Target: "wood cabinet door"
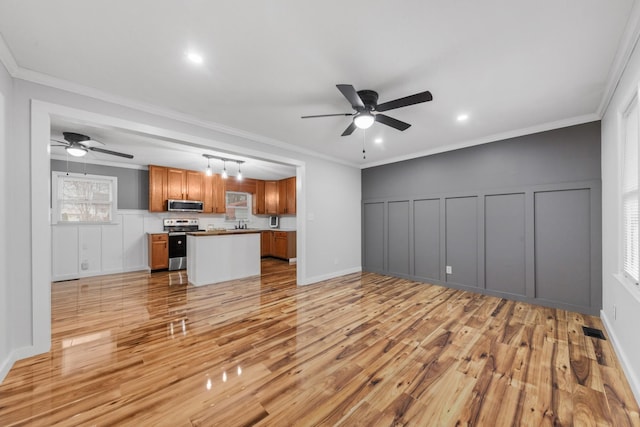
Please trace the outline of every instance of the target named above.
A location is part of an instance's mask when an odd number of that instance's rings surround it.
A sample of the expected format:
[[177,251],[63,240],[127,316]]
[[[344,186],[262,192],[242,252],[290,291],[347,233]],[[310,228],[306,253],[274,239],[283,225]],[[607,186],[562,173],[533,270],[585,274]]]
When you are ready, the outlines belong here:
[[286,180],[277,181],[277,194],[278,192],[277,201],[277,214],[286,214],[286,207],[287,209],[286,200],[287,195]]
[[202,200],[204,204],[203,211],[205,213],[213,213],[215,212],[213,192],[213,186],[214,176],[206,176],[206,174],[203,178],[203,198]]
[[185,195],[185,200],[202,201],[203,199],[203,178],[204,174],[202,172],[194,171],[187,170],[185,174],[186,178]]
[[258,215],[265,214],[265,182],[261,180],[255,180],[256,190],[254,195],[253,193],[252,210],[254,215]]
[[225,180],[219,174],[213,175],[213,196],[215,213],[226,213],[226,202],[225,195],[226,197]]
[[165,234],[153,234],[149,236],[149,266],[151,270],[164,269],[169,267],[168,250],[168,236]]
[[296,214],[296,177],[292,177],[287,179],[286,180],[286,201],[285,214]]
[[270,256],[272,251],[271,250],[271,245],[272,237],[273,233],[270,231],[262,231],[261,234],[261,256]]
[[166,211],[166,202],[167,198],[166,194],[167,184],[167,169],[159,166],[149,165],[149,205],[148,207],[150,212],[161,212]]
[[270,215],[275,215],[278,213],[277,206],[278,194],[276,181],[264,181],[265,188],[264,192],[265,208],[265,214]]
[[186,171],[181,169],[167,168],[167,199],[176,200],[184,200],[184,191],[185,173]]
[[288,241],[286,232],[274,232],[274,238],[273,240],[274,246],[272,249],[272,254],[276,257],[286,259],[287,257]]

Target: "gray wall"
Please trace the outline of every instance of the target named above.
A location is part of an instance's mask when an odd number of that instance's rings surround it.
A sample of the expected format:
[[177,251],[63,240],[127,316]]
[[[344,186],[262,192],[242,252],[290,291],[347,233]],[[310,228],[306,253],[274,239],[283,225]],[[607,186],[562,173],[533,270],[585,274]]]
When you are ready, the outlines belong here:
[[601,305],[601,258],[600,121],[584,124],[362,170],[363,218],[363,269],[473,291],[598,315]]
[[[148,210],[148,197],[149,186],[148,171],[135,169],[106,166],[86,163],[86,170],[84,163],[70,161],[68,164],[68,171],[72,173],[83,173],[106,176],[115,176],[118,180],[117,197],[118,209],[131,209]],[[57,160],[51,159],[51,171],[67,171],[67,162],[62,160]]]

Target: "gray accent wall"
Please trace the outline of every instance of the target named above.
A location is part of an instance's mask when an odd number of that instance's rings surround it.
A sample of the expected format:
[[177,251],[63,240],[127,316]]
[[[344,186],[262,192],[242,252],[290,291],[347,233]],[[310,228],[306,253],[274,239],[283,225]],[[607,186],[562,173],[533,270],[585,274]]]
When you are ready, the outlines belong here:
[[[149,186],[148,170],[143,170],[127,168],[123,168],[92,164],[87,163],[85,168],[85,163],[69,161],[68,164],[68,171],[72,173],[83,173],[106,176],[116,176],[118,181],[117,197],[118,209],[131,209],[148,210]],[[67,172],[67,162],[63,160],[59,160],[51,159],[51,170]]]
[[523,301],[597,315],[601,308],[601,233],[600,122],[593,122],[362,170],[363,218],[363,270],[401,277]]

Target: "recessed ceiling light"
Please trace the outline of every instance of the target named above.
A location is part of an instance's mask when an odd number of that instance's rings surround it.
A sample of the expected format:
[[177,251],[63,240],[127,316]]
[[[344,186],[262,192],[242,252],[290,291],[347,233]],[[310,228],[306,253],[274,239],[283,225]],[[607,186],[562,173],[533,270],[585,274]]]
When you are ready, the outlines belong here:
[[468,120],[469,116],[468,114],[459,114],[457,117],[457,121],[459,122],[463,122]]
[[202,64],[203,62],[203,56],[196,52],[191,51],[186,54],[188,60],[195,64]]
[[375,138],[374,141],[376,144],[379,144],[383,142],[383,139],[379,137],[377,138]]

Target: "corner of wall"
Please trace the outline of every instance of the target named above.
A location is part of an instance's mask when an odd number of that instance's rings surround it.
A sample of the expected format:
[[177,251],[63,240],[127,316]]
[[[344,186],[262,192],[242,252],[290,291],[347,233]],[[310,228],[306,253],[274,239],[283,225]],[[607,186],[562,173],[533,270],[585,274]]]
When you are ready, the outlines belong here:
[[640,406],[640,380],[634,371],[630,360],[624,349],[620,344],[620,341],[616,334],[614,329],[605,311],[601,309],[600,316],[604,326],[610,338],[612,345],[621,365],[637,402]]

